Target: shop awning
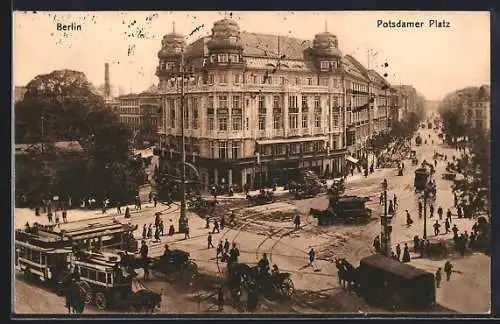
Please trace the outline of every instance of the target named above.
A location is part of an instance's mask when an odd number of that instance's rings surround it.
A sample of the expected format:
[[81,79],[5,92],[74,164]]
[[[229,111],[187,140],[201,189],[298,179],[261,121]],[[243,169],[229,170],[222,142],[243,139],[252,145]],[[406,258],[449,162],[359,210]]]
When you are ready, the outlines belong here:
[[347,155],[346,158],[346,160],[354,164],[356,164],[360,161],[359,160],[349,155]]

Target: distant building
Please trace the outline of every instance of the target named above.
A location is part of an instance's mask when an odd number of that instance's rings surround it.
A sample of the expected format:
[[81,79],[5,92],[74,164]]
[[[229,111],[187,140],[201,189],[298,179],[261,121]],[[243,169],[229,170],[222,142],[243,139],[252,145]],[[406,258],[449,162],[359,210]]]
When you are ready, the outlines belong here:
[[485,129],[489,130],[491,126],[490,114],[491,106],[491,91],[489,85],[483,85],[477,90],[476,94],[472,96],[465,102],[466,108],[466,116],[467,120],[471,125],[472,127]]
[[394,86],[397,91],[399,95],[400,105],[401,110],[400,118],[405,118],[409,112],[416,112],[417,108],[418,95],[417,91],[413,86],[409,85],[398,85]]
[[26,94],[27,88],[25,87],[19,86],[15,86],[14,93],[14,103],[16,103],[20,101],[24,98],[25,92]]
[[121,122],[131,129],[134,133],[134,144],[141,146],[144,142],[155,143],[157,140],[157,131],[159,127],[163,127],[162,120],[163,110],[161,96],[156,92],[151,89],[150,90],[139,94],[128,94],[117,97],[110,105],[119,116]]

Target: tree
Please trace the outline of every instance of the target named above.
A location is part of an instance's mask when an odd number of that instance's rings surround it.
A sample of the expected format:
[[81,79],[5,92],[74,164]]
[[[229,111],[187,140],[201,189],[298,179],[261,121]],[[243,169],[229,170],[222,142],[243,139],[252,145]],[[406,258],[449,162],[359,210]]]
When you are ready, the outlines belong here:
[[468,87],[457,91],[456,91],[445,96],[445,97],[439,106],[438,111],[443,121],[443,131],[450,142],[455,142],[458,138],[469,136],[473,130],[470,126],[469,122],[472,111],[465,107],[472,107],[473,99],[478,97],[481,88],[473,87]]
[[[24,99],[15,105],[15,119],[16,143],[30,143],[43,141],[77,140],[82,136],[81,128],[85,119],[90,110],[105,106],[102,98],[95,93],[95,91],[82,72],[67,70],[60,70],[36,77],[28,83]],[[43,135],[42,132],[42,118],[43,122]]]
[[[62,70],[38,76],[30,82],[24,99],[18,104],[16,114],[16,142],[38,142],[44,139],[46,149],[44,153],[33,150],[29,161],[16,160],[16,190],[30,194],[31,201],[40,199],[36,195],[59,194],[68,194],[76,199],[91,196],[99,201],[106,198],[123,202],[129,201],[136,194],[137,188],[144,180],[144,173],[142,169],[142,161],[133,158],[130,143],[131,133],[111,110],[105,106],[101,97],[96,94],[94,88],[87,80],[84,74],[76,71]],[[62,140],[75,140],[79,142],[83,150],[76,160],[60,155],[49,143]],[[44,135],[42,139],[41,120],[44,116]],[[46,170],[37,174],[37,170]]]
[[468,143],[469,153],[463,154],[459,160],[460,167],[463,178],[455,181],[453,188],[454,193],[457,194],[462,205],[467,205],[473,214],[484,212],[490,215],[489,208],[489,204],[491,192],[491,151],[490,147],[491,143],[489,132],[481,131],[477,130],[477,133],[470,138]]
[[142,161],[133,159],[130,144],[131,131],[118,121],[118,117],[111,111],[107,109],[100,109],[90,112],[86,121],[86,133],[88,134],[84,141],[85,148],[88,153],[88,175],[90,182],[89,187],[97,200],[108,198],[114,201],[126,201],[135,195],[139,185],[143,183],[144,177],[142,170]]

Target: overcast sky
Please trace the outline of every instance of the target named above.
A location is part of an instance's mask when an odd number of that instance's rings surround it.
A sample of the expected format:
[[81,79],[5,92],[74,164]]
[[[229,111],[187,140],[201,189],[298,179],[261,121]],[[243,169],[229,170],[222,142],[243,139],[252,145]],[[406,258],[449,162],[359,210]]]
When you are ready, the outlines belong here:
[[[120,86],[126,91],[138,92],[157,82],[154,71],[158,61],[157,56],[163,35],[172,31],[172,21],[176,24],[176,31],[188,35],[200,25],[200,29],[187,38],[188,43],[210,34],[214,22],[231,14],[233,19],[237,21],[242,31],[277,34],[312,40],[315,34],[325,31],[325,20],[329,31],[337,36],[342,54],[351,54],[366,66],[368,62],[367,50],[372,49],[376,55],[370,59],[370,67],[388,75],[389,81],[394,84],[411,84],[429,100],[441,99],[448,93],[467,86],[478,86],[490,82],[490,21],[488,12],[283,12],[177,12],[15,12],[13,19],[13,76],[15,85],[25,85],[38,74],[44,74],[59,69],[72,69],[84,72],[89,80],[97,86],[104,82],[104,62],[110,62],[111,83],[116,87]],[[377,28],[377,20],[387,20],[421,21],[426,24],[424,28]],[[82,31],[57,31],[57,23],[68,24],[81,24]],[[428,27],[431,19],[450,22],[448,29]],[[386,62],[390,65],[387,69],[380,66]]]

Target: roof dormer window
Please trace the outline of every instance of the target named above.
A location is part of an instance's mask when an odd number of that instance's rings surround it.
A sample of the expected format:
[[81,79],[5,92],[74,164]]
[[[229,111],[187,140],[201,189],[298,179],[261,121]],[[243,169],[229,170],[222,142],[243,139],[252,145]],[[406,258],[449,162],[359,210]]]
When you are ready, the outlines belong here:
[[221,63],[228,63],[228,54],[219,54],[218,57],[218,62]]
[[328,61],[321,61],[320,63],[320,67],[322,71],[328,71],[330,68],[330,62]]

